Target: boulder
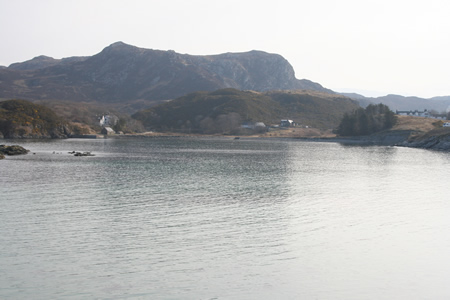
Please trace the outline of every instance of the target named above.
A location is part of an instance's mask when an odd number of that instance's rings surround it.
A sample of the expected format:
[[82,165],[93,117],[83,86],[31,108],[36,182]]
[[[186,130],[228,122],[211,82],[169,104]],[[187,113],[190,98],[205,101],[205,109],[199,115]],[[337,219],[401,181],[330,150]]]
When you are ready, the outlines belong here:
[[26,154],[30,151],[20,146],[16,145],[9,146],[5,145],[0,145],[0,154],[5,155],[17,155]]

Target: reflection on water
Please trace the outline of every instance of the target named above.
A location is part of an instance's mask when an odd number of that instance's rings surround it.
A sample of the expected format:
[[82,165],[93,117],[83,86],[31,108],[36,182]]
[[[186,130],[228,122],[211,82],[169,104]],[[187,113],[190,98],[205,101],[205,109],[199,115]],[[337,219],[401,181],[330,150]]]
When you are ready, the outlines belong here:
[[[350,147],[337,144],[279,140],[157,138],[151,139],[65,140],[57,141],[19,141],[36,154],[8,158],[0,163],[0,298],[12,299],[87,298],[214,299],[444,299],[450,296],[446,283],[450,270],[448,255],[450,247],[450,228],[447,180],[450,160],[449,154],[393,147]],[[73,157],[67,151],[92,151],[95,157]]]

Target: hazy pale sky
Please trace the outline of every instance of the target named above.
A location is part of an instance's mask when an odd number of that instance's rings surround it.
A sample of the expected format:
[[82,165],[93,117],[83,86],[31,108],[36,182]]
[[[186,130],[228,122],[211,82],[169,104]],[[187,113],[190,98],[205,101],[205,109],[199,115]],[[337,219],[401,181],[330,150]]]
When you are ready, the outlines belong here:
[[355,91],[367,96],[384,95],[389,93],[425,97],[450,95],[450,0],[276,0],[225,0],[88,0],[0,0],[0,64],[5,66],[41,55],[57,58],[94,55],[110,44],[120,41],[142,48],[165,50],[173,50],[179,53],[198,55],[257,50],[280,54],[293,65],[297,78],[311,80],[336,91]]

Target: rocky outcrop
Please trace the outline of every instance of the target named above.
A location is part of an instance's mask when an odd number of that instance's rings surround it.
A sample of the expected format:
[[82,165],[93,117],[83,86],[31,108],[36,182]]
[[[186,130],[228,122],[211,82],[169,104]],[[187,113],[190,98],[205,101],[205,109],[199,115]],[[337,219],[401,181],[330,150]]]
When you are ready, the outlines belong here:
[[412,140],[406,141],[400,144],[401,146],[417,148],[436,150],[443,151],[450,151],[450,133],[446,133],[444,134],[434,135],[428,136],[414,140]]
[[8,145],[0,145],[0,159],[2,159],[6,156],[4,155],[19,155],[26,154],[30,151],[20,146],[16,145],[6,146]]
[[119,42],[109,46],[95,56],[80,58],[71,58],[60,60],[42,56],[23,63],[14,64],[5,69],[0,69],[0,98],[19,98],[32,100],[53,99],[76,101],[98,101],[106,103],[124,103],[143,100],[158,101],[176,98],[195,91],[212,91],[223,88],[232,88],[257,91],[302,89],[333,92],[324,88],[320,84],[305,80],[296,79],[294,71],[288,61],[278,54],[271,54],[260,51],[252,51],[244,53],[229,53],[217,55],[197,56],[177,53],[173,51],[163,51],[139,48]]

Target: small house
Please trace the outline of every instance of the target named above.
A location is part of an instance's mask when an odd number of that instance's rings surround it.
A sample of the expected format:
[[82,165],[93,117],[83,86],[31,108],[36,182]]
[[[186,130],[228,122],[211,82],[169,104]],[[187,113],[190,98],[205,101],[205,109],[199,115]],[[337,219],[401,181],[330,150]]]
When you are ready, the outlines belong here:
[[294,124],[293,120],[291,120],[285,119],[287,120],[281,120],[280,125],[280,127],[291,127],[295,126],[295,122]]
[[99,120],[99,122],[100,126],[104,127],[108,127],[113,126],[118,122],[118,117],[114,115],[110,114],[104,114],[106,115],[102,115],[102,116]]
[[110,127],[105,127],[101,130],[101,134],[108,135],[114,135],[115,133],[115,131]]

